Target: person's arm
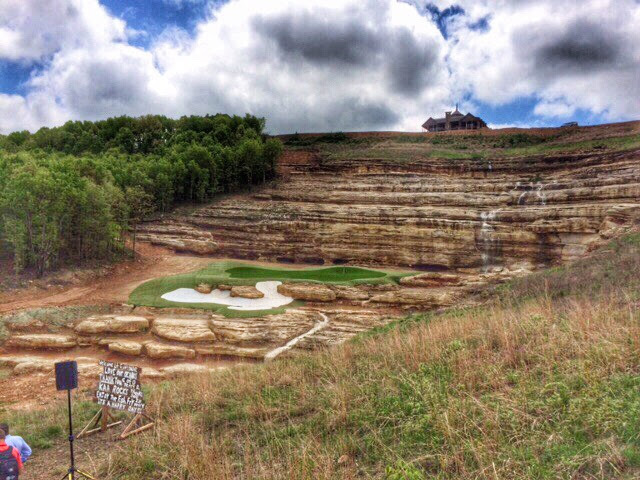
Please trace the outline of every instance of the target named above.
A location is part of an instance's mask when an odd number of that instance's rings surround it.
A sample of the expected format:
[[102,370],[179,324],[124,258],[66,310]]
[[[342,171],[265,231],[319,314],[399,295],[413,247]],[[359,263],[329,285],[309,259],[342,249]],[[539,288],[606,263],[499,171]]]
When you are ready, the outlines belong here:
[[20,453],[21,458],[23,463],[26,462],[31,455],[32,454],[32,450],[28,444],[21,437],[22,443],[22,445]]

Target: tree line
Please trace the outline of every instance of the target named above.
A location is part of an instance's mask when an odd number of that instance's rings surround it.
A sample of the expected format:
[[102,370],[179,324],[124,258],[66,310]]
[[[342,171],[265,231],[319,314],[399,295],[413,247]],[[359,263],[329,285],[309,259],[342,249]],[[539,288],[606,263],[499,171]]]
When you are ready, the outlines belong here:
[[76,264],[88,260],[112,258],[124,252],[124,234],[154,212],[165,212],[180,203],[209,201],[217,195],[246,189],[274,178],[277,160],[282,151],[281,141],[264,135],[264,119],[249,115],[243,117],[219,114],[185,117],[175,120],[163,116],[117,117],[95,122],[70,121],[58,128],[43,128],[32,134],[25,130],[0,137],[0,247],[12,250],[16,270],[34,268],[40,275],[63,264]]

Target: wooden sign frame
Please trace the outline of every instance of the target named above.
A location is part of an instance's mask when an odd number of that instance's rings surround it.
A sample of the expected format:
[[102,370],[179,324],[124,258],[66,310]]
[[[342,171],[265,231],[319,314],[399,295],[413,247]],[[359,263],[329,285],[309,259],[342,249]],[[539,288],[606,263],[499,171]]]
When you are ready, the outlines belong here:
[[[109,423],[109,420],[113,418],[109,407],[103,406],[94,416],[76,437],[78,439],[82,437],[91,435],[100,432],[104,432],[108,429],[123,424],[125,420],[121,420]],[[119,436],[118,439],[123,440],[130,436],[147,430],[151,428],[155,425],[154,419],[145,413],[134,414],[133,419],[129,422]],[[138,424],[145,418],[148,422],[142,425]]]
[[[79,438],[100,432],[104,432],[108,429],[124,423],[124,420],[115,421],[109,422],[115,419],[112,413],[113,408],[100,402],[100,397],[97,398],[98,403],[102,405],[98,411],[76,437]],[[136,409],[131,410],[122,408],[114,408],[117,410],[128,411],[134,415],[119,436],[118,439],[122,440],[130,436],[147,430],[151,428],[155,425],[155,420],[144,412],[144,403],[142,403],[142,410]],[[100,364],[120,365],[125,368],[131,369],[135,368],[137,371],[136,383],[135,384],[137,391],[141,393],[139,381],[140,368],[112,362],[105,362],[101,361]],[[96,397],[101,390],[101,383],[98,387]],[[148,423],[143,423],[145,419]],[[101,382],[103,381],[101,374]]]
[[[103,432],[110,428],[114,427],[123,423],[122,420],[110,423],[109,422],[113,417],[110,411],[109,407],[103,406],[98,411],[76,437],[78,439],[84,436],[87,436],[99,432]],[[99,422],[101,426],[97,426]]]
[[[140,433],[154,427],[155,421],[151,417],[144,413],[140,413],[135,415],[131,421],[125,428],[118,438],[121,440],[123,440],[128,437],[135,434]],[[140,426],[135,427],[143,419],[147,419],[149,423],[144,424]]]

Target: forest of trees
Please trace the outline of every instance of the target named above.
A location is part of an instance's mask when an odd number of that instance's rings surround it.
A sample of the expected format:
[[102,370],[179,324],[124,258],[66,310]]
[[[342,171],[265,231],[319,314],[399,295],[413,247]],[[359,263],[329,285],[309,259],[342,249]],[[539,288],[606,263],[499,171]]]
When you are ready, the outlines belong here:
[[16,271],[32,267],[39,275],[65,264],[77,264],[90,260],[113,258],[124,251],[124,236],[140,221],[157,211],[166,212],[178,203],[208,201],[218,194],[242,190],[274,178],[276,162],[282,151],[281,141],[263,135],[264,119],[248,115],[243,117],[218,114],[183,117],[177,120],[161,116],[118,117],[96,122],[68,122],[61,127],[43,128],[32,134],[26,131],[0,136],[0,248],[12,250]]

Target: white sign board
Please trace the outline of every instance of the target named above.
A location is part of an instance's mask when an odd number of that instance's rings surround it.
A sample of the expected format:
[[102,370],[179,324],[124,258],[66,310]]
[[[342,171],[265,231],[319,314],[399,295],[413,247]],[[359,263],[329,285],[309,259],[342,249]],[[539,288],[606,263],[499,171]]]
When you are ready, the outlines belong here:
[[140,368],[133,366],[114,362],[102,361],[99,362],[103,369],[96,393],[97,403],[102,406],[138,414],[143,413],[145,407],[143,395],[140,384]]

